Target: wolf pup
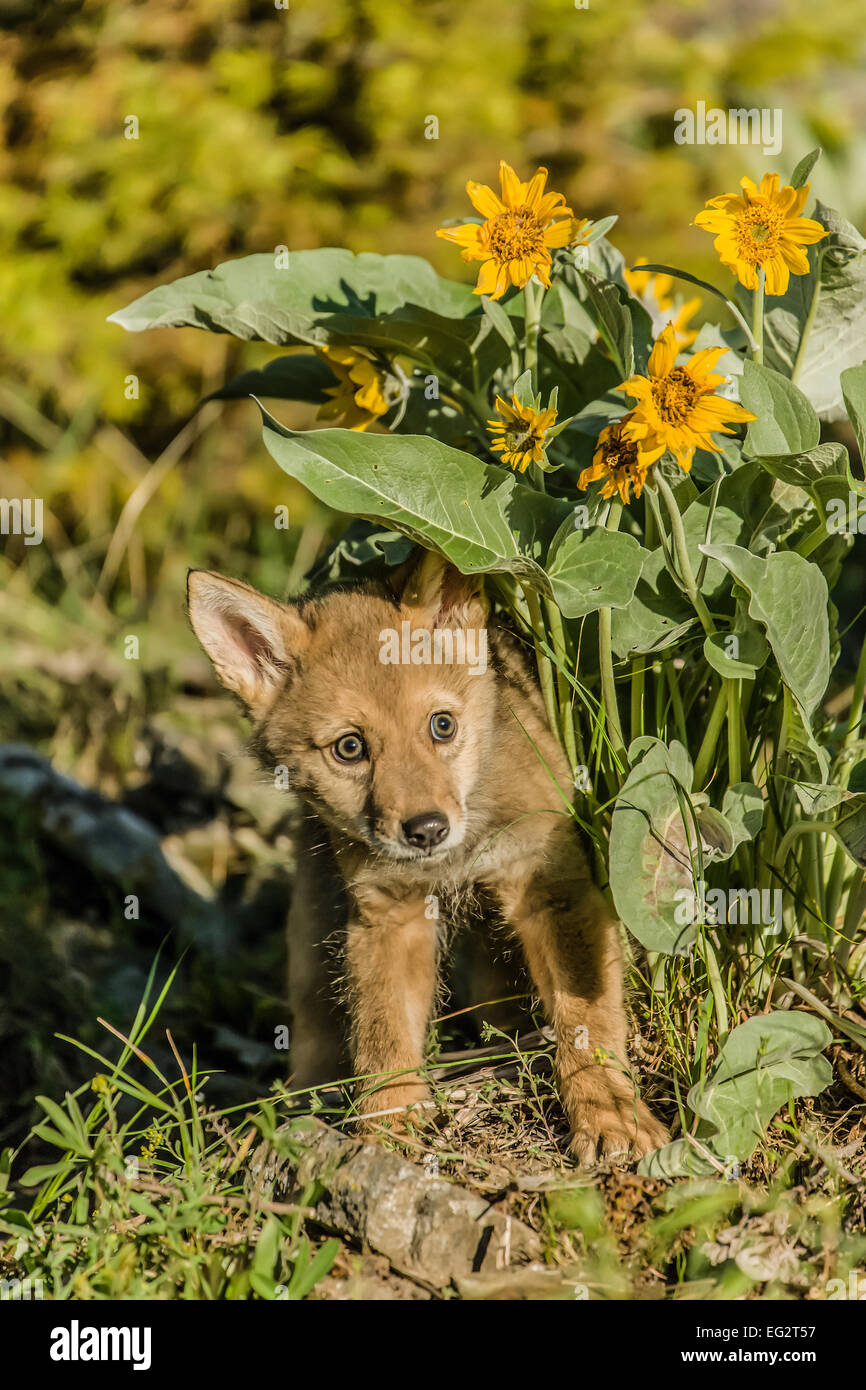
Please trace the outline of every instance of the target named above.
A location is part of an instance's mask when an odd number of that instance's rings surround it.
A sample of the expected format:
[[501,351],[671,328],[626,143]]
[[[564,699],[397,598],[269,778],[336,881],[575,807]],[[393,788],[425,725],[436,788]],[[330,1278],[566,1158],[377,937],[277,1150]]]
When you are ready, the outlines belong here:
[[[443,921],[429,905],[479,898],[520,941],[530,973],[554,1030],[559,1089],[571,1129],[570,1150],[581,1163],[625,1155],[641,1156],[667,1141],[666,1131],[635,1094],[628,1072],[621,956],[615,921],[594,884],[568,809],[570,773],[520,645],[506,630],[490,627],[479,583],[428,552],[419,563],[408,563],[391,587],[372,585],[279,604],[242,583],[205,571],[191,571],[188,588],[191,624],[222,682],[240,697],[254,723],[256,748],[265,766],[284,765],[308,812],[289,924],[294,1082],[303,1086],[337,1077],[337,1030],[322,988],[328,978],[322,943],[340,924],[333,915],[345,910],[344,950],[354,1075],[368,1079],[357,1102],[362,1116],[403,1111],[429,1095],[422,1073],[426,1035],[434,1001]],[[335,887],[327,870],[335,862],[342,883]]]

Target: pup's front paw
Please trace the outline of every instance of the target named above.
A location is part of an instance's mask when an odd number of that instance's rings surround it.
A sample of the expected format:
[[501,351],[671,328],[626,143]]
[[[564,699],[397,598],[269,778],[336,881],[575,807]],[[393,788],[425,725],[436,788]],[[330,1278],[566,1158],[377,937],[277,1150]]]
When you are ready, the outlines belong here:
[[618,1072],[606,1072],[604,1068],[593,1066],[583,1071],[571,1081],[566,1099],[567,1110],[572,1123],[569,1151],[582,1164],[587,1166],[599,1162],[634,1162],[667,1143],[670,1137],[664,1125],[653,1116],[646,1104],[635,1095],[628,1080]]
[[364,1134],[380,1133],[386,1129],[393,1133],[403,1133],[411,1125],[416,1128],[424,1124],[431,1108],[429,1087],[423,1083],[410,1082],[384,1087],[364,1096],[359,1104],[358,1132]]

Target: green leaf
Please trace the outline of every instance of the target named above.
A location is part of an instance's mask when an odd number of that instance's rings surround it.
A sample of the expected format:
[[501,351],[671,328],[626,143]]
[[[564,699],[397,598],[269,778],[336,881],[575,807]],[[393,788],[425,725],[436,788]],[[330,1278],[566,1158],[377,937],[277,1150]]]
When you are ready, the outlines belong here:
[[310,583],[326,582],[330,583],[369,577],[382,577],[391,568],[404,562],[412,553],[414,544],[410,538],[397,532],[381,528],[365,520],[358,520],[351,523],[346,530],[305,576]]
[[633,741],[628,754],[633,767],[614,805],[610,843],[610,884],[617,912],[628,929],[647,949],[684,956],[697,935],[695,925],[678,921],[682,899],[676,896],[678,891],[692,892],[694,883],[692,861],[695,832],[691,817],[686,825],[683,820],[680,796],[689,794],[694,773],[686,751],[676,740],[668,748],[657,739],[647,738]]
[[849,855],[859,867],[866,868],[866,796],[862,792],[847,796],[837,812],[835,828]]
[[690,631],[697,620],[693,610],[670,576],[661,549],[655,549],[648,557],[643,565],[634,595],[624,610],[613,611],[610,637],[614,651],[622,660],[633,654],[648,654],[669,647]]
[[552,588],[542,566],[550,541],[573,504],[537,492],[519,482],[516,475],[425,436],[371,436],[352,430],[289,431],[262,408],[264,444],[279,465],[329,507],[374,521],[382,528],[397,530],[445,556],[463,572],[508,572],[552,597]]
[[758,418],[749,424],[744,447],[755,456],[803,453],[818,444],[820,437],[819,421],[809,401],[791,381],[770,368],[747,359],[740,383],[740,402]]
[[[809,276],[791,275],[786,294],[765,300],[764,331],[764,363],[790,378],[797,369],[797,383],[823,421],[837,421],[845,415],[839,377],[843,369],[862,363],[866,336],[866,240],[849,221],[819,201],[812,216],[828,230],[828,237],[805,249],[811,266]],[[750,313],[751,295],[741,290],[741,301]]]
[[507,359],[506,348],[470,287],[442,279],[422,257],[351,253],[338,247],[289,253],[287,267],[277,268],[273,254],[259,254],[223,263],[213,271],[199,272],[155,289],[109,318],[131,332],[166,326],[189,326],[282,345],[303,343],[320,346],[332,343],[373,347],[391,355],[406,354],[454,376],[467,372],[474,357],[481,358],[481,373],[489,375]]
[[522,407],[534,407],[535,395],[532,384],[532,372],[528,369],[517,379],[512,388],[512,392]]
[[806,452],[780,455],[759,456],[756,462],[769,473],[784,482],[801,488],[815,497],[814,484],[821,479],[829,477],[847,478],[848,466],[848,452],[842,444],[828,443],[818,445]]
[[273,1215],[269,1215],[266,1219],[256,1244],[251,1268],[252,1272],[266,1278],[273,1278],[275,1266],[282,1238],[282,1231],[279,1220]]
[[611,532],[600,526],[584,529],[574,527],[573,522],[567,521],[552,543],[546,566],[556,602],[565,618],[574,619],[601,607],[624,608],[632,599],[642,566],[649,554],[633,537],[621,532]]
[[[720,1165],[749,1158],[763,1137],[770,1120],[784,1106],[797,1097],[818,1095],[833,1081],[832,1067],[821,1054],[832,1041],[832,1033],[821,1020],[804,1012],[776,1011],[749,1019],[732,1030],[707,1076],[689,1091],[688,1105],[699,1120],[695,1137]],[[686,1140],[678,1140],[644,1159],[637,1170],[645,1176],[675,1176],[712,1173],[718,1170]]]
[[817,566],[793,552],[776,552],[762,558],[736,545],[701,545],[700,551],[718,560],[750,594],[749,615],[764,626],[783,680],[808,715],[812,714],[827,686],[830,673],[829,640],[827,614],[828,593],[826,581]]
[[212,271],[198,272],[151,291],[108,318],[133,333],[164,326],[191,326],[274,343],[292,342],[301,323],[309,327],[345,315],[372,319],[411,304],[446,317],[462,318],[474,312],[480,316],[480,304],[470,287],[440,278],[427,261],[419,257],[368,253],[355,254],[339,247],[289,253],[287,268],[277,268],[273,254],[258,254],[222,263]]
[[756,345],[749,324],[735,304],[721,291],[710,283],[699,278],[690,273],[677,268],[659,264],[644,264],[631,269],[652,274],[665,274],[690,283],[720,299],[727,307],[734,317],[745,334],[750,347],[754,349]]
[[262,368],[249,370],[239,374],[219,390],[208,396],[204,400],[237,399],[252,395],[321,404],[328,400],[327,389],[337,386],[337,378],[325,361],[313,354],[297,353],[274,359]]
[[859,365],[850,367],[841,373],[840,381],[847,414],[856,436],[861,459],[866,460],[866,360]]
[[288,1287],[288,1298],[293,1301],[305,1299],[313,1290],[318,1282],[329,1272],[340,1250],[340,1242],[332,1237],[324,1243],[309,1262],[297,1263]]
[[482,310],[485,316],[489,318],[493,326],[508,346],[516,350],[518,346],[517,337],[512,319],[499,302],[486,295],[481,295]]
[[37,1165],[28,1169],[18,1180],[23,1187],[35,1187],[40,1186],[45,1182],[63,1173],[70,1173],[72,1169],[69,1162],[59,1162],[52,1164]]
[[633,321],[628,302],[616,284],[609,280],[602,279],[588,271],[584,271],[581,276],[592,307],[592,318],[615,360],[616,365],[624,380],[633,374],[635,362]]
[[730,786],[726,791],[723,799],[722,812],[733,833],[735,849],[739,844],[756,839],[762,825],[764,812],[764,799],[761,791],[754,783],[742,782]]
[[[758,669],[764,664],[769,651],[768,645],[757,629],[749,628],[731,633],[716,632],[706,637],[703,646],[704,655],[710,666],[725,678],[754,680]],[[736,638],[738,656],[730,655],[731,638]]]
[[808,180],[810,175],[822,152],[821,147],[817,147],[802,158],[795,167],[791,177],[791,187],[799,190]]

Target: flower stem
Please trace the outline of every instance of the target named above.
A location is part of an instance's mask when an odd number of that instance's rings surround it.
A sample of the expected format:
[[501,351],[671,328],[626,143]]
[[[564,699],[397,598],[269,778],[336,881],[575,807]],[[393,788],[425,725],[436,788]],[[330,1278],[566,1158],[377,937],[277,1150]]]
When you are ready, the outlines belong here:
[[760,266],[757,273],[758,283],[753,296],[753,318],[752,331],[755,344],[752,355],[753,361],[763,364],[763,318],[765,275],[764,267]]
[[681,577],[694,607],[708,636],[716,631],[715,625],[698,587],[691,564],[681,515],[672,491],[659,469],[656,469],[655,476],[656,485],[664,500],[670,518],[672,535]]
[[[598,612],[599,661],[603,702],[608,735],[614,755],[618,760],[625,754],[625,746],[620,720],[613,667],[611,640],[611,607],[601,607]],[[611,502],[605,524],[608,529],[614,531],[618,529],[622,508],[620,502]]]
[[553,649],[556,657],[555,666],[556,691],[562,737],[569,760],[573,779],[580,760],[578,756],[575,734],[571,689],[567,674],[569,659],[568,643],[561,614],[554,600],[545,599],[544,606]]
[[710,767],[725,718],[727,699],[726,683],[722,680],[711,710],[704,738],[701,744],[695,764],[694,785],[697,790],[701,790],[708,779]]
[[709,938],[705,935],[703,942],[705,964],[716,1013],[719,1041],[720,1046],[724,1043],[729,1031],[729,1019],[726,1005],[724,989],[715,949]]
[[553,666],[549,659],[542,650],[542,644],[546,638],[545,626],[538,594],[527,584],[524,590],[532,631],[540,682],[549,724],[552,732],[563,742],[559,720]]
[[632,657],[632,662],[630,714],[630,735],[632,740],[644,734],[644,707],[646,664],[646,657],[642,656]]
[[531,372],[532,390],[538,392],[538,342],[541,319],[541,310],[544,291],[543,285],[536,287],[531,278],[524,288],[524,319],[525,341],[524,369]]
[[821,258],[819,257],[816,272],[815,286],[809,311],[802,332],[795,362],[792,370],[791,379],[794,384],[798,382],[804,363],[807,346],[814,322],[820,295],[820,280]]
[[725,679],[724,684],[726,688],[727,700],[728,761],[729,765],[728,774],[729,785],[735,785],[741,781],[740,703],[740,682],[736,679]]

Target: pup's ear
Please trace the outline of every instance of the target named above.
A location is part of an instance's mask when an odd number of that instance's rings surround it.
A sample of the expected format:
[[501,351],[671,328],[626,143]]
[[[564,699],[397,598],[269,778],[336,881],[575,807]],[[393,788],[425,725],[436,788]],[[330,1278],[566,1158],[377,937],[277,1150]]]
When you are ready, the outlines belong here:
[[193,570],[188,573],[188,605],[191,625],[223,684],[240,696],[256,718],[263,714],[286,680],[309,639],[309,630],[296,610],[268,598],[246,584],[207,571]]
[[420,611],[429,627],[483,627],[487,619],[489,607],[483,590],[483,575],[463,575],[455,566],[435,552],[425,551],[420,560],[410,571],[401,595],[401,603],[405,607]]

